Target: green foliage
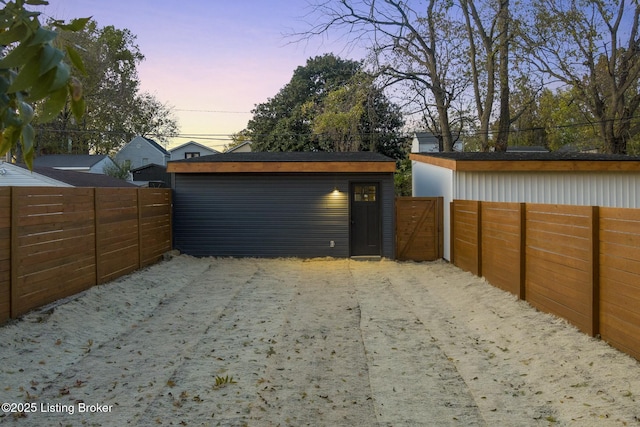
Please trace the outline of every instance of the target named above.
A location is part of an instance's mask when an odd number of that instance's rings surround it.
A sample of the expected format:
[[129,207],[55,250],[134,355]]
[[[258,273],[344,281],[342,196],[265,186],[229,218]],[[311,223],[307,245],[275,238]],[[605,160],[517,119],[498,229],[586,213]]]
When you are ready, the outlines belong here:
[[77,69],[84,73],[83,64],[76,52],[71,46],[67,46],[64,51],[54,46],[60,30],[71,31],[80,31],[86,24],[88,19],[77,19],[68,24],[60,21],[52,21],[49,28],[44,28],[39,19],[40,13],[28,10],[25,6],[48,5],[47,1],[31,0],[18,0],[14,2],[3,2],[4,6],[0,11],[0,44],[2,48],[0,55],[0,156],[14,150],[20,152],[25,162],[31,169],[34,155],[35,137],[35,121],[34,104],[41,111],[37,116],[38,122],[45,123],[53,119],[69,103],[73,115],[79,122],[85,111],[85,104],[81,82],[72,75],[72,67],[65,62],[65,51],[69,56],[70,63]]
[[588,112],[588,108],[581,104],[579,95],[573,90],[558,90],[553,92],[545,88],[540,97],[538,107],[541,121],[544,125],[548,148],[553,151],[569,145],[576,150],[600,148],[601,140],[592,124],[594,120]]
[[412,167],[411,160],[408,158],[399,161],[394,175],[395,195],[398,196],[412,196]]
[[569,0],[565,1],[547,0],[536,0],[528,4],[529,21],[534,21],[522,35],[536,64],[537,69],[573,91],[574,99],[579,100],[582,109],[596,125],[603,151],[610,153],[623,154],[627,152],[627,143],[640,129],[632,125],[633,119],[640,110],[640,56],[637,48],[640,43],[639,31],[640,5],[613,0]]
[[162,143],[178,133],[178,125],[170,107],[162,103],[149,93],[141,92],[137,67],[144,57],[136,43],[136,37],[128,29],[118,29],[112,26],[100,27],[96,21],[89,21],[82,32],[62,32],[60,38],[68,45],[78,46],[78,51],[71,57],[83,61],[87,74],[80,78],[86,92],[91,94],[91,108],[81,121],[75,119],[72,111],[65,109],[42,128],[41,135],[38,139],[38,150],[42,153],[68,153],[70,145],[73,153],[94,153],[111,154],[137,135],[150,136]]
[[639,133],[635,135],[627,142],[627,151],[629,155],[634,156],[640,156],[640,133]]
[[225,144],[224,149],[225,152],[230,150],[246,142],[251,141],[251,136],[249,132],[245,129],[241,131],[231,135],[231,142],[229,144]]
[[326,147],[328,151],[359,151],[362,143],[359,126],[365,114],[365,108],[368,88],[372,85],[358,81],[355,75],[348,83],[329,92],[323,101],[312,123],[312,132],[318,139],[321,146]]
[[253,118],[249,121],[246,132],[253,143],[252,151],[375,151],[397,158],[401,156],[399,129],[404,124],[400,109],[389,101],[381,90],[375,87],[372,76],[363,71],[361,62],[341,59],[330,54],[309,59],[305,65],[296,69],[290,82],[273,97],[253,110]]
[[109,164],[104,166],[103,170],[104,174],[113,177],[120,179],[125,180],[129,177],[131,166],[131,161],[126,159],[123,163],[119,164],[114,161],[114,164]]

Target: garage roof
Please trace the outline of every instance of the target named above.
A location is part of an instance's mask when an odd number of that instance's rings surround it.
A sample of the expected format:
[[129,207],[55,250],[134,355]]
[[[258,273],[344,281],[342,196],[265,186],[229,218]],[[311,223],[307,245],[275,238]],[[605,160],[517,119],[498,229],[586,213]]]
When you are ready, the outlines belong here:
[[245,153],[225,153],[168,162],[167,172],[174,173],[293,173],[297,172],[330,173],[390,173],[395,172],[395,160],[378,153],[368,152],[247,152]]
[[493,172],[499,171],[503,172],[572,171],[607,171],[640,172],[640,157],[620,155],[582,153],[545,152],[523,152],[519,153],[511,152],[445,152],[440,153],[415,153],[410,155],[411,160],[434,165],[453,170],[460,171]]

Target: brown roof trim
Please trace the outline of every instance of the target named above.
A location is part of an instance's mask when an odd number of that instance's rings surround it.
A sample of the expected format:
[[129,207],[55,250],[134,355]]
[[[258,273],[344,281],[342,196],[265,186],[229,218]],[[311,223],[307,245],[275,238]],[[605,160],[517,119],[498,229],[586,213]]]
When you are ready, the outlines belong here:
[[640,172],[640,161],[635,159],[625,161],[596,158],[592,160],[587,158],[575,159],[503,159],[475,159],[471,158],[459,159],[435,156],[431,156],[427,154],[411,153],[410,159],[416,161],[458,171],[493,172],[561,172],[574,171],[593,172],[598,171],[621,172]]
[[168,162],[167,172],[172,173],[302,173],[395,173],[395,161],[351,161],[347,162],[341,161],[323,161],[319,162],[309,161],[296,162],[288,161],[265,161],[243,162],[201,162],[193,161],[189,162]]

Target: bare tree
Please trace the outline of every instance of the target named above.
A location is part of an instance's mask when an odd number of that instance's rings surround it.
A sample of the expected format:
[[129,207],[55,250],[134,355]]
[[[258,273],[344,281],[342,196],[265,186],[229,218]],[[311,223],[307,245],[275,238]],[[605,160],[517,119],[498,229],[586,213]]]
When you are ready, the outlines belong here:
[[479,124],[478,134],[482,151],[488,151],[490,147],[490,129],[495,112],[494,105],[498,96],[499,105],[498,116],[498,131],[495,140],[495,151],[506,151],[511,122],[510,111],[510,62],[509,58],[511,37],[509,26],[511,18],[509,12],[509,0],[490,1],[485,3],[479,0],[460,0],[460,5],[464,19],[468,40],[468,57],[474,98]]
[[374,55],[378,73],[387,77],[386,84],[395,84],[401,82],[411,82],[413,86],[417,85],[429,92],[433,102],[433,110],[427,105],[423,105],[424,111],[429,110],[437,121],[438,137],[442,139],[443,151],[452,151],[454,141],[449,118],[451,104],[462,91],[461,87],[467,79],[461,71],[463,65],[459,54],[461,41],[457,32],[461,27],[452,16],[451,3],[434,0],[408,2],[396,0],[342,0],[336,1],[326,0],[313,6],[318,15],[323,17],[321,22],[314,25],[304,36],[322,35],[333,29],[347,29],[349,36],[356,40],[365,38]]
[[593,117],[597,121],[606,153],[626,153],[627,141],[640,130],[632,125],[632,121],[640,106],[640,36],[638,32],[640,12],[640,3],[621,0],[569,0],[561,2],[554,0],[537,0],[532,3],[534,20],[525,35],[531,57],[538,69],[554,79],[573,89],[587,105]]

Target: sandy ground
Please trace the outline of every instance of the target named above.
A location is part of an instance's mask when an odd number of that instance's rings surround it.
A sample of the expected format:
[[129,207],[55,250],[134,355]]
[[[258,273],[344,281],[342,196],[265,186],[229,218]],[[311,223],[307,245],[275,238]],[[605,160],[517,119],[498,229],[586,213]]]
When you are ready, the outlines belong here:
[[523,302],[446,263],[399,263],[390,261],[316,260],[197,259],[183,255],[91,290],[75,298],[0,328],[0,402],[10,402],[9,412],[0,413],[0,424],[32,426],[72,425],[135,426],[171,425],[276,426],[529,426],[546,425],[607,426],[640,425],[640,362],[582,333],[560,319],[538,312]]

